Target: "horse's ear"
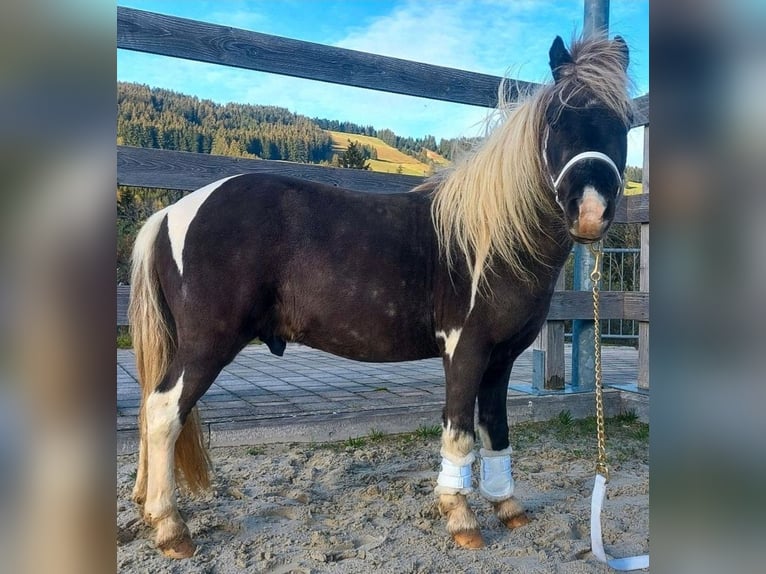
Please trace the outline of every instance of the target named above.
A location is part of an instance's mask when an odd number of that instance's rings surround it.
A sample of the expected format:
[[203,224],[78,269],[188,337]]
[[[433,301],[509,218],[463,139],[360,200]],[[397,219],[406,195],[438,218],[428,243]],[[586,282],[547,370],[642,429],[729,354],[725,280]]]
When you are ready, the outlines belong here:
[[557,35],[550,49],[549,54],[550,61],[549,62],[555,83],[560,81],[562,72],[561,67],[566,64],[569,64],[573,62],[571,55],[567,50],[561,37]]
[[620,51],[622,56],[623,67],[626,71],[629,63],[629,50],[626,42],[621,36],[617,35],[614,39],[614,42]]

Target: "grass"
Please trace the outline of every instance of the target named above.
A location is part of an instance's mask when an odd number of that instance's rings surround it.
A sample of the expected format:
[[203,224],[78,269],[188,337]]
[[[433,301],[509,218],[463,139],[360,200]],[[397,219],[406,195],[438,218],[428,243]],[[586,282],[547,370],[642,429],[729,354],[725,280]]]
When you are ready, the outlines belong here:
[[[577,419],[567,409],[549,421],[520,423],[512,426],[510,430],[511,443],[515,451],[535,450],[544,445],[566,451],[571,460],[595,461],[597,449],[595,416]],[[630,411],[605,419],[606,432],[607,462],[611,469],[617,469],[627,461],[641,461],[648,465],[649,425],[641,422],[635,412]],[[316,449],[326,449],[341,453],[363,448],[375,444],[393,446],[406,450],[412,449],[412,445],[426,443],[437,451],[442,430],[440,423],[420,426],[412,432],[389,435],[378,429],[370,429],[369,434],[363,437],[352,437],[342,441],[315,444]],[[478,437],[476,447],[480,447]]]
[[558,415],[556,420],[561,427],[570,427],[573,421],[573,419],[570,410],[562,410]]
[[637,195],[642,193],[642,184],[640,183],[630,181],[626,181],[624,193],[626,195]]
[[386,435],[383,431],[372,428],[371,427],[368,437],[372,442],[375,442],[380,441],[384,439]]
[[[513,447],[523,449],[552,438],[563,443],[583,443],[572,447],[573,455],[595,449],[596,437],[596,420],[595,415],[575,420],[570,411],[564,410],[548,422],[519,423],[512,428],[510,433]],[[634,454],[636,450],[648,447],[649,425],[640,421],[635,411],[627,411],[605,420],[605,428],[608,451],[613,450],[618,458],[624,458],[625,453]]]
[[437,437],[440,437],[442,432],[442,427],[439,423],[434,425],[421,425],[415,430],[413,434],[418,438],[425,439]]
[[628,410],[630,411],[625,411],[615,416],[612,420],[617,423],[628,424],[634,423],[638,420],[638,416],[634,410]]
[[360,448],[366,446],[366,441],[364,437],[350,437],[342,444],[347,448]]
[[[543,444],[566,450],[572,459],[595,460],[597,449],[595,416],[577,419],[566,409],[550,420],[541,422],[529,422],[513,425],[510,430],[511,444],[515,450],[539,449]],[[606,419],[607,455],[610,468],[615,468],[625,461],[638,460],[648,463],[649,425],[641,422],[635,412],[629,411]],[[371,428],[366,436],[351,437],[341,441],[320,443],[312,443],[311,449],[326,450],[342,453],[378,444],[410,449],[413,444],[430,443],[437,452],[442,429],[440,424],[421,425],[412,432],[388,435],[379,429]],[[265,452],[264,447],[256,446],[247,448],[246,453],[254,456]],[[477,436],[477,449],[479,441]]]
[[132,339],[128,327],[122,326],[118,326],[117,329],[116,345],[117,349],[128,349],[132,348]]
[[650,437],[649,428],[648,424],[639,423],[633,431],[633,437],[638,440],[644,441],[648,441],[649,437]]

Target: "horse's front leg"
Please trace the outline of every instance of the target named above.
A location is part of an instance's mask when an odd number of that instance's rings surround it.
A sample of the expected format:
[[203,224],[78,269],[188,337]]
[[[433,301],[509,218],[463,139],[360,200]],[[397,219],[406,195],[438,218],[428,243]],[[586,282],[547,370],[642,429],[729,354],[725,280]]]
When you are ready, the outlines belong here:
[[509,440],[509,431],[507,419],[507,395],[508,383],[513,362],[501,348],[497,347],[483,376],[478,395],[479,417],[479,430],[483,447],[480,451],[481,463],[479,493],[492,503],[498,519],[511,529],[525,525],[529,520],[523,508],[513,496],[514,488],[511,466],[512,451]]
[[446,380],[446,404],[443,414],[442,447],[442,463],[435,490],[439,497],[438,506],[440,513],[447,518],[447,530],[458,546],[469,548],[483,548],[484,543],[476,516],[469,506],[466,497],[472,490],[472,477],[471,466],[475,458],[474,411],[479,384],[488,357],[470,348],[468,344],[457,344],[445,349],[444,360]]

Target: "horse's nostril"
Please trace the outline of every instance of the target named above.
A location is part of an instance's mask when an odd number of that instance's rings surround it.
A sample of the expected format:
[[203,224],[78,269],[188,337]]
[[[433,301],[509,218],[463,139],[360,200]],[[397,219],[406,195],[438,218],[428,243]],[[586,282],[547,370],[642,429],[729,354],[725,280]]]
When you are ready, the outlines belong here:
[[567,204],[567,212],[568,216],[574,219],[578,217],[580,203],[578,198],[574,198],[569,200]]

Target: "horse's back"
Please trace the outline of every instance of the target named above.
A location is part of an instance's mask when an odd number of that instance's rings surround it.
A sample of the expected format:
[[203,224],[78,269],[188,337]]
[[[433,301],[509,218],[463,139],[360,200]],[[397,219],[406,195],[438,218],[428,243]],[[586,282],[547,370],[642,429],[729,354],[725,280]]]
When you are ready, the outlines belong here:
[[437,255],[428,198],[420,194],[365,194],[283,176],[250,174],[219,181],[191,194],[169,209],[166,238],[157,243],[165,265],[160,278],[173,314],[182,329],[237,329],[244,338],[260,337],[280,352],[284,341],[297,341],[341,355],[362,360],[404,360],[436,355],[433,325],[432,275]]

